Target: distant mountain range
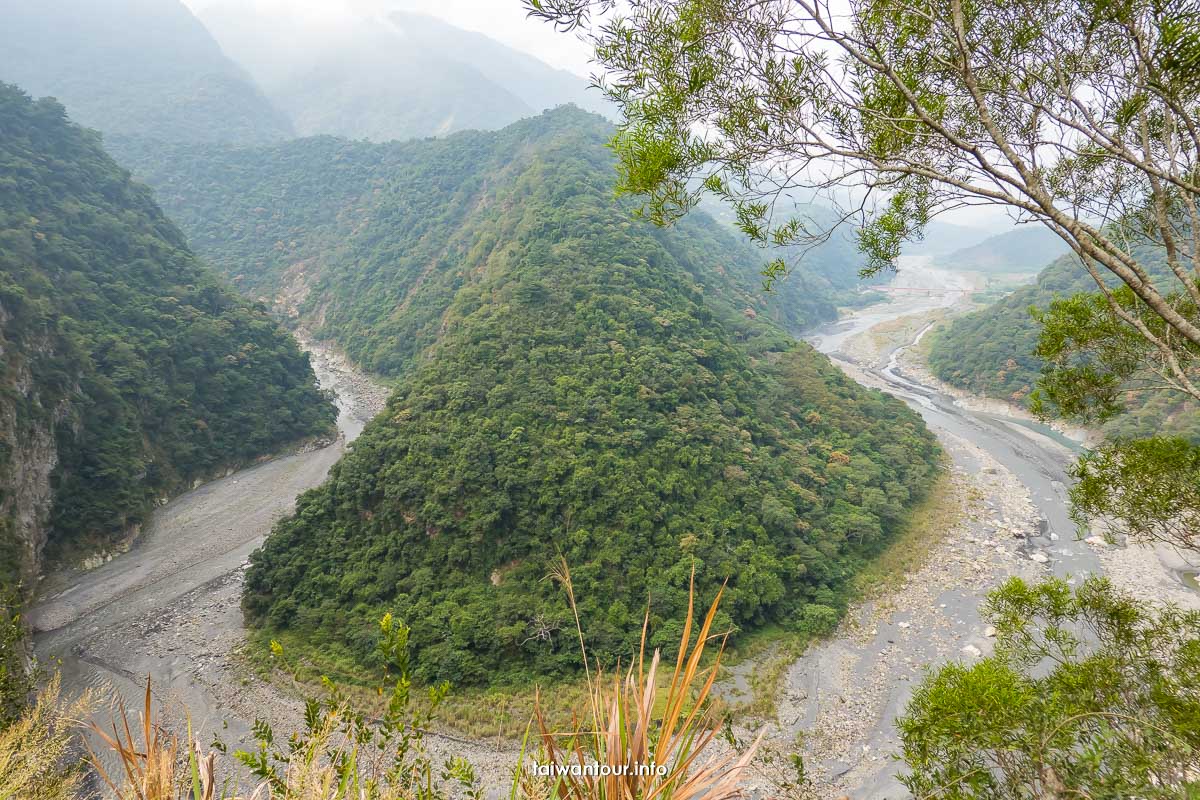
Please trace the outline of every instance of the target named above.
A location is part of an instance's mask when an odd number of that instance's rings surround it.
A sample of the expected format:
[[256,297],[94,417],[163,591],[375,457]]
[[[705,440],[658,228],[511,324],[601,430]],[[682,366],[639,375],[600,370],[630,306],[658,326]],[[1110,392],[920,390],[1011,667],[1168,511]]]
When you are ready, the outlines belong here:
[[1067,252],[1068,246],[1059,236],[1041,225],[1023,227],[988,238],[979,243],[956,250],[946,255],[936,257],[935,264],[943,269],[992,273],[1019,273],[1036,274],[1050,261]]
[[960,249],[972,246],[981,242],[994,232],[981,228],[950,223],[934,219],[925,227],[923,236],[920,240],[906,243],[904,250],[904,255],[938,256],[945,255]]
[[276,13],[262,4],[223,2],[204,11],[201,18],[231,56],[251,73],[275,103],[291,117],[300,135],[327,134],[378,141],[438,136],[465,129],[496,129],[554,106],[572,102],[587,110],[606,111],[605,99],[583,79],[477,33],[466,31],[429,16],[400,12],[320,20],[293,13]]
[[244,71],[227,58],[213,37],[181,2],[173,0],[0,0],[0,80],[14,83],[35,96],[54,96],[69,108],[73,120],[108,133],[131,134],[177,141],[217,141],[259,143],[291,137],[293,130],[289,119],[272,105]]
[[463,129],[497,129],[555,106],[571,102],[587,110],[611,113],[606,100],[583,79],[475,32],[466,31],[432,17],[398,11],[369,15],[315,16],[295,6],[225,2],[207,8],[200,19],[178,0],[0,0],[0,79],[13,83],[35,96],[53,96],[69,107],[73,120],[106,133],[169,141],[260,144],[312,133],[378,141],[439,136]]

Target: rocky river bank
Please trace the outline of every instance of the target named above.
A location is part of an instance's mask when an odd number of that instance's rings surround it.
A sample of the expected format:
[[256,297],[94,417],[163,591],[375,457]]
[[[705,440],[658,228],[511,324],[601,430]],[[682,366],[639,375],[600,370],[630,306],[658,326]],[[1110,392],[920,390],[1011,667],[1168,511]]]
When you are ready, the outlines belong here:
[[[816,797],[847,797],[856,800],[896,800],[908,796],[897,779],[899,743],[893,725],[926,668],[952,660],[971,662],[991,652],[991,632],[980,616],[980,603],[987,592],[1012,575],[1030,579],[1056,575],[1073,584],[1092,574],[1105,574],[1125,591],[1147,600],[1200,608],[1200,596],[1179,578],[1177,561],[1188,565],[1189,554],[1163,553],[1160,548],[1118,545],[1092,531],[1079,532],[1067,514],[1068,467],[1087,438],[1085,431],[1041,426],[1026,413],[949,390],[929,374],[917,345],[932,321],[947,317],[963,302],[953,274],[923,275],[928,284],[946,286],[945,295],[895,299],[885,308],[868,308],[813,336],[814,343],[859,382],[905,398],[937,434],[949,457],[954,500],[962,509],[957,522],[942,533],[924,563],[893,588],[852,608],[835,636],[805,653],[789,670],[770,738],[777,744],[806,754]],[[937,272],[916,264],[916,272]]]
[[[1139,595],[1193,602],[1198,599],[1152,550],[1113,547],[1098,538],[1079,540],[1066,513],[1067,467],[1074,456],[1070,440],[1046,435],[1000,409],[982,407],[946,392],[925,371],[913,342],[932,320],[953,312],[967,295],[951,276],[918,274],[931,287],[929,293],[861,309],[810,339],[857,381],[907,399],[937,434],[949,458],[948,501],[957,511],[915,570],[853,607],[835,636],[811,648],[787,668],[765,744],[775,752],[804,752],[818,797],[903,798],[894,758],[899,746],[893,724],[926,667],[954,659],[970,661],[988,654],[992,640],[978,607],[984,594],[1008,576],[1059,575],[1072,582],[1101,570]],[[167,717],[182,721],[186,712],[200,741],[221,740],[231,748],[248,744],[253,720],[263,717],[282,732],[300,728],[304,705],[288,687],[261,681],[248,670],[239,598],[246,561],[277,519],[291,511],[297,494],[318,484],[369,419],[383,407],[388,390],[354,368],[343,355],[302,335],[322,384],[337,393],[339,437],[330,446],[282,457],[206,484],[161,508],[130,551],[45,593],[30,612],[39,631],[35,649],[44,663],[59,659],[67,691],[98,686],[134,702],[148,674]],[[435,762],[452,756],[467,757],[493,796],[500,796],[519,754],[519,743],[433,735],[426,742]],[[749,786],[758,797],[774,797],[767,776],[757,775]]]

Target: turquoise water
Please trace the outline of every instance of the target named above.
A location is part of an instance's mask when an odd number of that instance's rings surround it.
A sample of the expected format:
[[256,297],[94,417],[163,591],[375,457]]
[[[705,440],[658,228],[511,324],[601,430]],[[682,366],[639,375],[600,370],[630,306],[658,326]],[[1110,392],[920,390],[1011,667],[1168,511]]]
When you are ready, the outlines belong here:
[[1085,452],[1086,448],[1076,441],[1064,435],[1050,426],[1035,421],[1010,417],[1002,415],[986,415],[1002,421],[1023,427],[1052,439],[1077,455]]

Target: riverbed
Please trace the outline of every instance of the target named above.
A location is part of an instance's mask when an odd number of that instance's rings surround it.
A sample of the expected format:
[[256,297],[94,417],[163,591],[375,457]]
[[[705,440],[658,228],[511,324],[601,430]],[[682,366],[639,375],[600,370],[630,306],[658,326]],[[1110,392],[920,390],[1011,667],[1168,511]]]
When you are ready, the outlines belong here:
[[[859,382],[901,398],[926,421],[949,456],[952,481],[964,507],[961,519],[941,536],[927,563],[890,593],[856,605],[834,638],[808,650],[789,670],[771,737],[778,743],[801,740],[820,795],[875,800],[908,796],[897,779],[899,744],[894,725],[926,668],[951,660],[971,662],[988,654],[993,644],[979,610],[987,591],[1012,575],[1032,579],[1055,575],[1074,585],[1093,574],[1108,574],[1121,588],[1148,599],[1198,606],[1198,596],[1150,548],[1116,548],[1079,529],[1068,515],[1069,466],[1081,451],[1080,437],[1040,423],[1018,409],[974,401],[939,384],[915,353],[932,326],[928,320],[969,305],[971,277],[933,269],[921,259],[904,259],[895,283],[925,288],[920,292],[893,292],[889,301],[862,309],[809,334],[808,341]],[[916,332],[910,339],[872,350],[871,330],[903,318],[911,321]]]
[[198,737],[206,744],[215,736],[232,745],[246,742],[253,721],[265,711],[255,695],[270,689],[248,686],[238,654],[245,641],[240,605],[241,577],[251,553],[259,547],[275,522],[292,511],[297,495],[322,483],[330,468],[383,405],[387,390],[351,366],[344,356],[323,344],[304,341],[321,386],[336,393],[338,438],[326,446],[283,455],[200,486],[160,507],[128,551],[88,571],[69,570],[46,578],[27,618],[35,632],[34,643],[38,662],[60,669],[65,694],[72,695],[90,687],[123,699],[128,708],[139,709],[147,677],[151,675],[155,702],[178,727],[187,714]]
[[[854,379],[904,399],[936,434],[950,458],[953,488],[965,511],[925,564],[890,595],[854,607],[838,635],[808,651],[787,670],[776,720],[768,726],[768,745],[785,752],[801,743],[822,796],[878,800],[903,797],[893,756],[898,750],[893,724],[927,665],[984,656],[992,646],[978,607],[987,590],[1012,574],[1032,578],[1053,574],[1073,582],[1102,571],[1158,597],[1189,589],[1161,568],[1155,554],[1081,541],[1067,513],[1068,467],[1080,449],[1076,439],[995,404],[979,407],[936,383],[916,357],[916,346],[930,329],[929,320],[964,309],[977,282],[968,276],[934,270],[917,258],[904,262],[888,301],[862,308],[806,337]],[[321,385],[337,393],[339,437],[330,446],[283,456],[201,486],[160,508],[130,551],[90,571],[50,576],[28,616],[36,631],[35,648],[42,663],[59,662],[67,692],[93,687],[114,691],[133,708],[150,674],[157,703],[178,723],[187,712],[200,742],[217,737],[232,747],[246,743],[254,719],[264,716],[284,731],[299,727],[304,709],[296,698],[248,675],[241,653],[247,644],[240,607],[242,574],[249,557],[279,518],[292,511],[297,494],[319,485],[369,419],[382,408],[387,392],[331,348],[306,340]],[[489,786],[504,784],[519,747],[509,742],[466,743],[436,736],[430,747],[436,756],[466,755]],[[913,323],[905,339],[880,347],[869,333],[905,318]]]

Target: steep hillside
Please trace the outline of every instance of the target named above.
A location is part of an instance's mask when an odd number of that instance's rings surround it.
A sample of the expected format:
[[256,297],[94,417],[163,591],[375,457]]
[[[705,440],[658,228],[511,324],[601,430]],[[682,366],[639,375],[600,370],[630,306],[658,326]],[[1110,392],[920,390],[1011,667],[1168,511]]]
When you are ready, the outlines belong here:
[[102,150],[95,134],[69,123],[61,105],[48,99],[35,102],[15,87],[0,84],[0,433],[1,583],[34,566],[41,551],[104,544],[140,523],[156,500],[230,466],[246,463],[300,438],[329,432],[334,411],[318,389],[307,359],[261,308],[236,297],[190,253],[179,231],[164,217],[145,188],[134,183]]
[[[566,106],[495,133],[462,132],[444,140],[374,144],[319,137],[263,148],[238,149],[209,146],[166,146],[138,141],[113,142],[124,159],[156,192],[165,209],[178,221],[197,250],[251,295],[282,296],[326,335],[337,337],[366,368],[394,375],[438,336],[449,300],[505,241],[511,210],[497,203],[493,189],[515,174],[533,168],[551,152],[559,157],[576,151],[580,180],[611,179],[611,158],[604,145],[612,129],[602,118]],[[854,262],[826,261],[812,254],[773,296],[762,293],[759,271],[766,258],[700,213],[665,232],[650,227],[646,233],[695,270],[699,280],[748,315],[765,315],[794,330],[836,316],[836,306],[857,280]],[[565,196],[576,190],[574,181],[554,186]],[[547,236],[562,235],[548,227]]]
[[225,2],[204,10],[203,20],[232,58],[245,67],[294,121],[301,135],[327,134],[380,141],[438,136],[469,129],[496,129],[567,101],[599,109],[604,102],[598,93],[586,91],[586,80],[554,68],[478,33],[468,32],[427,16],[397,12],[375,15],[355,12],[348,4],[298,10],[279,4]]
[[[889,276],[883,275],[863,279],[859,273],[865,262],[858,247],[854,228],[849,224],[838,225],[839,217],[835,211],[825,206],[795,202],[787,211],[788,215],[811,221],[815,230],[833,230],[824,242],[813,245],[795,245],[782,248],[755,246],[755,250],[764,263],[771,259],[781,257],[796,276],[795,283],[802,288],[802,294],[782,281],[777,287],[795,302],[816,296],[841,307],[851,307],[883,300],[879,294],[866,291],[870,286],[887,280]],[[716,198],[706,198],[701,206],[704,211],[729,229],[738,240],[750,242],[738,226],[736,214],[732,207]],[[824,321],[824,315],[816,314],[813,321]]]
[[75,122],[109,133],[135,134],[177,141],[228,141],[252,143],[283,139],[291,134],[290,123],[225,55],[203,26],[179,0],[0,0],[0,80],[14,83],[35,96],[52,95],[68,107]]
[[943,269],[994,273],[1037,273],[1050,261],[1066,253],[1069,247],[1057,234],[1039,225],[1035,227],[1027,226],[988,238],[982,242],[939,256],[935,260],[935,265]]
[[258,255],[247,281],[263,286],[304,284],[298,311],[366,366],[398,376],[397,392],[320,489],[301,497],[296,515],[278,526],[248,572],[245,606],[249,619],[303,651],[336,662],[372,665],[373,613],[390,608],[413,626],[413,661],[418,675],[478,683],[523,674],[554,674],[577,667],[561,588],[545,578],[560,554],[567,558],[597,654],[610,655],[629,646],[649,595],[656,643],[676,636],[693,563],[705,596],[730,577],[726,623],[749,629],[769,622],[822,631],[834,621],[856,568],[894,533],[935,472],[937,445],[904,404],[858,386],[770,319],[789,322],[794,312],[761,295],[758,259],[703,216],[664,232],[634,219],[614,197],[604,121],[563,108],[497,132],[385,147],[318,139],[213,158],[211,171],[195,171],[178,152],[165,156],[156,180],[167,203],[198,202],[183,219],[215,251],[221,227],[233,232],[232,246]]
[[[1040,326],[1030,313],[1031,308],[1046,309],[1055,298],[1096,291],[1095,283],[1072,253],[1056,259],[1039,274],[1035,283],[1021,288],[989,306],[958,318],[932,334],[929,359],[931,370],[942,380],[973,392],[1021,404],[1025,403],[1041,372],[1042,362],[1034,353],[1040,333]],[[1130,397],[1127,411],[1103,427],[1109,435],[1145,436],[1155,432],[1174,432],[1200,442],[1200,417],[1193,405],[1160,394]],[[1136,250],[1140,261],[1154,273],[1165,269],[1160,253],[1148,246]]]
[[1018,289],[990,306],[958,318],[932,334],[930,366],[938,377],[952,384],[980,394],[1023,403],[1034,387],[1042,364],[1034,354],[1040,327],[1030,313],[1031,306],[1046,307],[1055,296],[1066,296],[1095,288],[1095,284],[1073,255],[1059,257],[1039,274],[1035,283]]

